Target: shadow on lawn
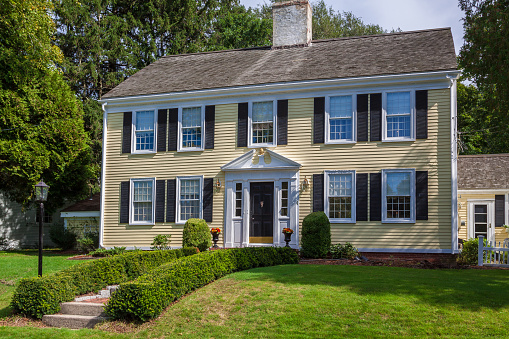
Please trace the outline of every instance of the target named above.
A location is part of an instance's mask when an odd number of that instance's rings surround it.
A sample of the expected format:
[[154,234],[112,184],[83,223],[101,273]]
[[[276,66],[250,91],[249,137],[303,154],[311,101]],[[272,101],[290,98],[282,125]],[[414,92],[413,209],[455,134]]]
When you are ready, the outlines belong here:
[[[38,257],[38,250],[34,249],[30,249],[26,250],[16,250],[0,251],[0,254],[13,255],[27,256],[34,257]],[[43,249],[43,256],[45,257],[58,256],[69,257],[74,255],[78,252],[67,253],[69,252],[62,252],[59,250],[53,250]]]
[[411,296],[428,304],[456,306],[474,311],[483,308],[498,309],[509,306],[509,271],[505,270],[433,270],[387,267],[324,265],[288,265],[256,269],[242,272],[246,280],[268,280],[288,285],[320,285],[346,287],[360,295],[382,295]]

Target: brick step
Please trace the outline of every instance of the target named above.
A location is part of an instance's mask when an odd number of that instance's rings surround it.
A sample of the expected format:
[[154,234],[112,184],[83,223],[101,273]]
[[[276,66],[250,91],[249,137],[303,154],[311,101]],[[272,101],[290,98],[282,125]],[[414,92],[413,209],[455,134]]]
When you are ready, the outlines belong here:
[[104,309],[104,304],[100,303],[94,303],[86,302],[88,303],[80,302],[65,302],[60,304],[62,314],[72,315],[95,316],[105,316]]
[[108,319],[108,317],[98,316],[73,315],[67,314],[56,314],[54,315],[44,315],[42,319],[43,323],[50,326],[55,327],[75,329],[88,328],[93,328],[97,324]]

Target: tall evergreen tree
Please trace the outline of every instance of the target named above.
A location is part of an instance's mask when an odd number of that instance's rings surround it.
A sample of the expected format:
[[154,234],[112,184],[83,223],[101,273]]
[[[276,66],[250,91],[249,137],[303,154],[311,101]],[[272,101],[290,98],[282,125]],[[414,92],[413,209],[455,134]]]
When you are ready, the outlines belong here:
[[62,61],[62,56],[58,48],[52,45],[51,38],[55,28],[49,12],[52,3],[48,0],[26,0],[22,1],[0,0],[0,189],[9,198],[19,203],[28,203],[35,184],[42,178],[51,188],[48,204],[49,208],[61,205],[66,198],[74,198],[87,189],[88,178],[95,175],[94,167],[90,165],[90,150],[87,144],[88,137],[84,131],[81,104],[64,81],[62,74],[56,69],[56,64]]

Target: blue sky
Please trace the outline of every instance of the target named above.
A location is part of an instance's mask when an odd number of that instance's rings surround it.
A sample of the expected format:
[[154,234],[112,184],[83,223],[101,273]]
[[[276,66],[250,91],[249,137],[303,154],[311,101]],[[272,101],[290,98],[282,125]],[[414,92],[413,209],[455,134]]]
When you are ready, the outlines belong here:
[[[396,28],[400,28],[404,31],[410,31],[434,28],[451,27],[455,44],[456,54],[458,52],[463,43],[463,31],[462,22],[463,12],[459,9],[457,0],[325,0],[326,5],[333,7],[337,11],[349,11],[361,19],[366,23],[377,24],[386,29]],[[247,7],[257,7],[258,4],[269,3],[269,0],[240,0],[241,3]]]

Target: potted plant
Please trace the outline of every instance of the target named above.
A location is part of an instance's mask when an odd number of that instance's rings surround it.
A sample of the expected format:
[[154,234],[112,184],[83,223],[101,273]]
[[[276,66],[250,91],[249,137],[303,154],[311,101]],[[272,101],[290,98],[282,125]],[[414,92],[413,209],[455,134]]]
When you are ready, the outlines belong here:
[[282,232],[285,236],[284,241],[286,242],[286,246],[284,247],[290,247],[289,244],[289,243],[291,240],[291,235],[293,234],[293,230],[290,228],[283,228]]
[[218,245],[217,247],[218,238],[221,231],[219,228],[212,228],[210,232],[211,232],[213,242],[214,242],[213,248],[216,249],[220,247]]

